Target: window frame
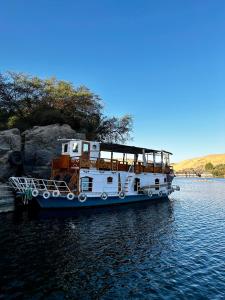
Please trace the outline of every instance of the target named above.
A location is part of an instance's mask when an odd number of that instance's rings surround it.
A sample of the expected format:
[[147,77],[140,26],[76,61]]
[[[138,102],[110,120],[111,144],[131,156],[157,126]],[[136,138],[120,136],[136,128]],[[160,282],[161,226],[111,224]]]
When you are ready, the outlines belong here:
[[[82,153],[87,154],[89,153],[90,149],[90,144],[86,142],[83,142],[82,145]],[[87,146],[87,150],[83,150],[85,149],[85,146]]]
[[[93,188],[93,178],[89,176],[84,176],[80,178],[81,182],[80,184],[81,188],[81,191],[84,192],[92,192]],[[88,179],[88,188],[84,189],[83,188],[83,179]],[[85,185],[85,182],[84,183]]]
[[[63,145],[63,153],[68,153],[69,151],[69,145],[70,144],[66,143],[64,144]],[[65,149],[66,147],[66,151]]]
[[[74,153],[78,153],[79,151],[79,143],[78,142],[74,142],[73,144],[72,151]],[[76,148],[74,147],[76,144]],[[74,148],[75,148],[75,149],[74,150]]]
[[107,179],[107,184],[112,184],[113,182],[113,177],[112,176],[108,176]]

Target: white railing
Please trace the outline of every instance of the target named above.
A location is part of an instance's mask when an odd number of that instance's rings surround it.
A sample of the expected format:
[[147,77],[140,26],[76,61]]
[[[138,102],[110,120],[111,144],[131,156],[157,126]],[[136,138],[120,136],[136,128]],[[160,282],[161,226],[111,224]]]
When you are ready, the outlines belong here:
[[171,183],[164,183],[162,184],[154,184],[143,186],[142,185],[141,189],[159,189],[164,187],[165,188],[169,188],[171,187]]
[[165,189],[166,189],[171,192],[178,191],[180,191],[180,187],[177,185],[173,185],[170,183],[165,183],[161,184],[156,184],[144,186],[142,187],[138,186],[138,192],[143,192],[145,193],[149,191],[150,189],[152,192],[156,190],[159,191],[164,188]]
[[61,194],[66,194],[71,192],[71,191],[67,185],[68,184],[64,181],[49,180],[32,178],[22,177],[10,177],[9,179],[9,183],[14,190],[18,192],[25,193],[28,189],[32,191],[35,190],[42,193],[46,191],[49,192],[57,191]]

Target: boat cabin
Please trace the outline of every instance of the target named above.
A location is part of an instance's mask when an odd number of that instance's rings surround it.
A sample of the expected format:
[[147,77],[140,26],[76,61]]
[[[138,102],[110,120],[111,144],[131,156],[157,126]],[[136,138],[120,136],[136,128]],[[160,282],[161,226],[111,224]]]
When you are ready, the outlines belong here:
[[88,159],[96,160],[99,158],[100,148],[100,144],[99,142],[95,142],[79,140],[69,140],[67,141],[62,143],[62,155],[67,155],[72,159]]
[[114,171],[132,171],[136,173],[148,172],[155,173],[162,173],[169,174],[172,170],[170,164],[170,157],[171,153],[163,150],[155,150],[146,148],[123,145],[118,144],[104,143],[93,141],[71,139],[69,140],[63,140],[61,156],[58,158],[53,160],[52,165],[52,170],[67,169],[71,171],[75,170],[84,169],[109,170]]

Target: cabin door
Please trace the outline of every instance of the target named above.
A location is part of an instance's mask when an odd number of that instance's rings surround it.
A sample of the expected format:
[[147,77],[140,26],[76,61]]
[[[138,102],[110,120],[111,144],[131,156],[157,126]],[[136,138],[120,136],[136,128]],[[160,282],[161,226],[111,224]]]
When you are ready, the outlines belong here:
[[82,158],[88,160],[90,159],[90,143],[88,142],[82,142]]
[[134,185],[134,191],[137,191],[138,192],[140,188],[140,179],[139,178],[135,178]]
[[156,178],[155,181],[155,190],[159,190],[159,186],[161,185],[159,185],[160,183],[160,182],[158,178]]

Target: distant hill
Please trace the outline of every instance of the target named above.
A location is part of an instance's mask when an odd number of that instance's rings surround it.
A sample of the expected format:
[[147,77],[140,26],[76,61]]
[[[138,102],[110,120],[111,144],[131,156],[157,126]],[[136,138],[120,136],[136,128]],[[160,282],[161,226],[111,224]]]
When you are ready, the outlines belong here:
[[212,154],[206,156],[184,160],[178,163],[175,163],[173,166],[175,171],[182,171],[190,169],[200,169],[204,168],[206,164],[210,162],[215,166],[221,164],[225,164],[225,154]]

